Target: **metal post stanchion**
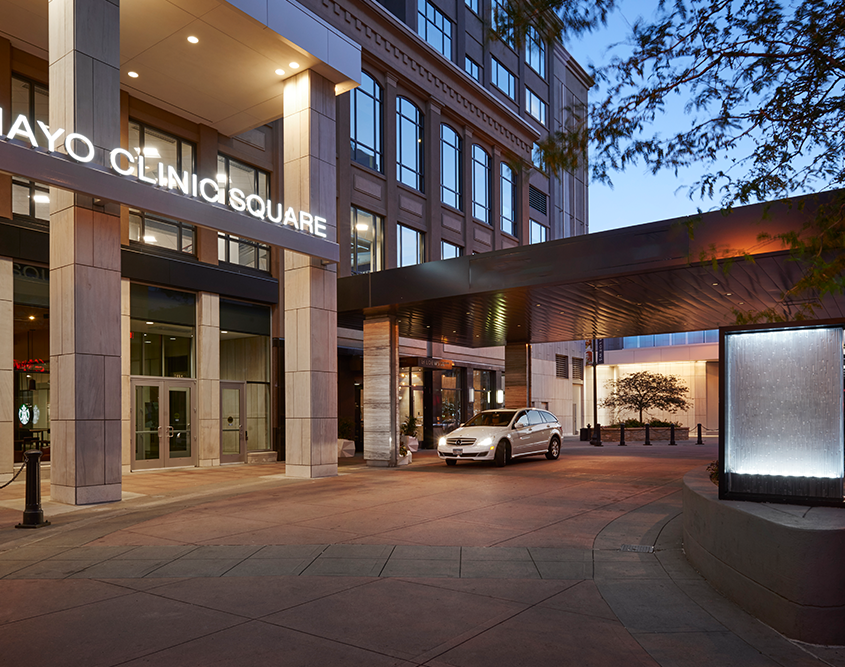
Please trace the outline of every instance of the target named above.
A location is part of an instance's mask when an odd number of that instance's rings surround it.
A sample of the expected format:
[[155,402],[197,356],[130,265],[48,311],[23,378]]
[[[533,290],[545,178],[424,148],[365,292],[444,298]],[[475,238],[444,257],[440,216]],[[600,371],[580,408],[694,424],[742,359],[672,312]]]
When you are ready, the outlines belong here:
[[41,506],[40,495],[40,458],[43,453],[39,450],[27,450],[23,452],[26,468],[26,479],[25,506],[22,522],[14,527],[21,529],[37,528],[51,524],[45,520]]
[[591,440],[590,444],[594,446],[602,446],[601,433],[601,426],[597,422],[593,432],[593,437]]
[[620,429],[620,439],[619,446],[626,446],[625,439],[625,426],[621,424]]
[[674,446],[678,445],[677,444],[675,440],[675,425],[671,423],[670,428],[670,440],[669,445]]
[[645,425],[645,440],[644,445],[651,446],[652,444],[650,440],[650,427],[647,423],[647,425]]
[[696,445],[703,445],[702,434],[702,426],[699,422],[699,424],[697,424],[697,440]]

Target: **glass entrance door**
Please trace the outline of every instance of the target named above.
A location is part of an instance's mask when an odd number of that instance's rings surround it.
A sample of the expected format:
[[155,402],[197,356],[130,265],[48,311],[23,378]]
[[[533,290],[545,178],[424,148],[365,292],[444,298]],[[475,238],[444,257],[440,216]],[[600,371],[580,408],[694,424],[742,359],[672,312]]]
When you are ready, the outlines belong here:
[[221,382],[221,454],[220,459],[222,463],[228,463],[245,462],[246,456],[245,401],[245,382]]
[[132,379],[132,406],[133,434],[132,469],[145,469],[196,465],[195,436],[193,425],[195,411],[194,398],[194,382],[183,380],[153,380],[145,379]]

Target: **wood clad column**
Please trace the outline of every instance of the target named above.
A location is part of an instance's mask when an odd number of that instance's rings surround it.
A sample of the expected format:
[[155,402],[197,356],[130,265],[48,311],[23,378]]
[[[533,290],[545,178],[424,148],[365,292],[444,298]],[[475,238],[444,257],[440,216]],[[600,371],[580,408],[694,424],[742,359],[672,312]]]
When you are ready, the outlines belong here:
[[364,322],[364,367],[362,404],[364,429],[364,458],[370,466],[395,466],[397,461],[399,428],[398,394],[399,356],[398,326],[395,315],[367,316]]
[[[120,500],[121,494],[121,339],[120,213],[117,205],[103,203],[75,193],[51,188],[50,246],[51,446],[51,498],[70,504],[87,504]],[[118,0],[49,0],[49,39],[50,126],[82,134],[94,143],[93,163],[107,164],[109,150],[120,145],[119,49],[120,37],[120,13]],[[82,155],[88,153],[84,143],[77,141],[74,148]]]
[[13,472],[14,424],[16,409],[14,402],[14,354],[13,337],[14,289],[13,262],[6,258],[0,258],[0,476]]
[[505,408],[519,408],[531,405],[531,352],[530,345],[526,343],[514,343],[505,346]]
[[[337,265],[322,265],[321,260],[291,251],[285,251],[284,258],[286,453],[286,476],[311,478],[337,475]],[[333,84],[310,69],[286,81],[284,95],[284,206],[326,218],[328,240],[337,240],[336,199],[336,104]]]

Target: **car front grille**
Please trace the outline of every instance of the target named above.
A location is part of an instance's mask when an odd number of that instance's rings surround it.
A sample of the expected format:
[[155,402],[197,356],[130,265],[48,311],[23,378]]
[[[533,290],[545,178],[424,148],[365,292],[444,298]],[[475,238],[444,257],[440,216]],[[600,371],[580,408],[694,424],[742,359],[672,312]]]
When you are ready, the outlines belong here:
[[452,438],[447,438],[447,442],[448,446],[455,447],[469,446],[474,444],[477,440],[474,438],[467,438],[456,437]]

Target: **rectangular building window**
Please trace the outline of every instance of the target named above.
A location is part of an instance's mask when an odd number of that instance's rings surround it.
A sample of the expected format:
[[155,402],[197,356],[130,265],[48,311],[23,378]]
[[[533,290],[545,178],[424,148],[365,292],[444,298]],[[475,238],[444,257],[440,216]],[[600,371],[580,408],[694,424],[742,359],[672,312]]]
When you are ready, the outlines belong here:
[[546,171],[546,166],[545,162],[543,158],[543,153],[536,141],[533,145],[532,154],[532,162],[535,168],[545,173]]
[[424,262],[424,234],[404,225],[397,225],[397,267],[411,266]]
[[129,238],[130,242],[140,243],[153,248],[195,255],[195,245],[196,231],[194,226],[189,224],[159,216],[152,215],[138,210],[130,209],[129,214]]
[[479,4],[480,0],[464,0],[467,7],[477,14],[480,14],[480,6]]
[[491,83],[498,88],[514,101],[515,99],[515,77],[505,66],[494,57],[491,57]]
[[501,163],[500,174],[501,216],[501,230],[516,237],[517,235],[516,212],[516,182],[514,170],[505,163]]
[[555,361],[556,377],[560,378],[569,379],[569,360],[567,355],[555,355]]
[[546,124],[547,110],[547,104],[529,88],[526,88],[526,111],[537,120],[544,125]]
[[527,31],[526,40],[526,63],[545,80],[546,74],[546,50],[545,45],[536,29],[532,27]]
[[450,259],[459,257],[463,255],[463,248],[447,241],[441,241],[441,260]]
[[356,274],[373,272],[383,270],[383,246],[382,233],[383,225],[381,217],[352,206],[351,213],[351,273]]
[[[129,150],[136,155],[137,162],[135,169],[139,168],[143,158],[144,175],[157,181],[159,177],[159,164],[163,165],[165,169],[165,177],[171,180],[170,184],[176,188],[181,186],[171,181],[175,178],[186,182],[185,171],[190,175],[195,172],[195,158],[196,150],[194,144],[170,134],[130,119],[129,124]],[[187,182],[181,184],[187,187]]]
[[264,272],[270,272],[270,246],[252,240],[218,232],[218,261],[254,269]]
[[352,91],[351,110],[351,142],[352,160],[377,171],[382,172],[382,88],[367,72],[362,71],[362,80],[361,85]]
[[450,126],[441,123],[441,202],[462,211],[462,139]]
[[472,151],[472,182],[473,189],[472,196],[472,213],[473,217],[485,223],[490,224],[490,158],[486,151],[478,144],[474,144]]
[[548,241],[548,228],[544,225],[534,220],[530,220],[530,244],[542,243]]
[[[217,181],[223,201],[228,201],[229,191],[235,187],[244,193],[244,198],[255,195],[265,201],[270,200],[269,173],[219,153]],[[270,272],[270,246],[252,240],[227,234],[218,233],[218,261],[225,262],[255,269],[264,272]]]
[[504,29],[508,21],[506,6],[507,0],[492,0],[491,6],[492,12],[492,24],[496,29],[502,33],[501,38],[504,43],[511,48],[515,48],[515,41],[513,31],[509,29]]
[[468,56],[465,56],[465,71],[475,80],[480,83],[481,81],[481,69],[478,63]]
[[[47,87],[14,74],[11,83],[11,109],[10,118],[11,122],[20,115],[25,115],[32,129],[36,131],[38,120],[49,126],[49,95]],[[24,218],[36,223],[37,228],[49,223],[50,209],[49,186],[16,176],[12,180],[12,213],[15,218]]]
[[584,375],[583,368],[584,360],[581,358],[572,358],[572,379],[579,380],[584,380]]
[[418,0],[418,34],[446,58],[452,60],[452,22],[430,2],[426,0]]
[[228,201],[229,192],[233,187],[241,190],[245,196],[256,195],[265,201],[270,200],[269,173],[224,155],[218,153],[218,167],[217,182],[221,190],[223,203]]

